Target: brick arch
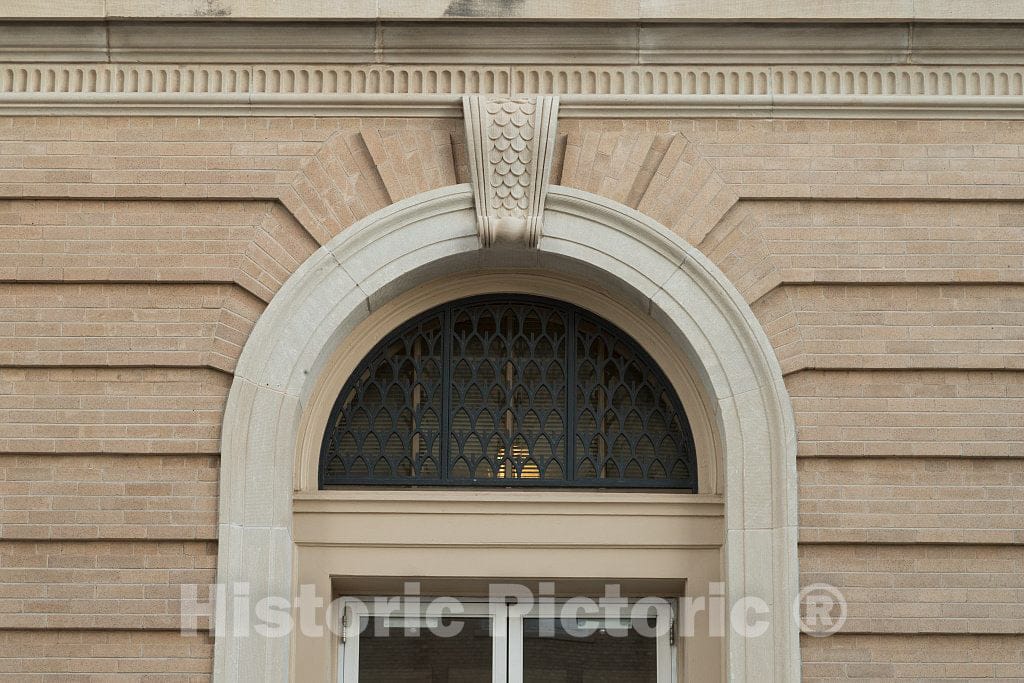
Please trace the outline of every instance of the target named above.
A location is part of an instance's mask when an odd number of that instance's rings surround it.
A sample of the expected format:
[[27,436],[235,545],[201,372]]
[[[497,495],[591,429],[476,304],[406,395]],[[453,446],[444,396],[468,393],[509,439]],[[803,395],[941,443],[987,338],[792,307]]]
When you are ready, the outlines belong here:
[[603,132],[574,130],[568,133],[560,181],[563,185],[602,195],[642,212],[661,223],[706,255],[730,280],[769,330],[777,356],[787,372],[806,367],[806,346],[794,303],[788,293],[780,289],[784,282],[783,274],[759,225],[757,218],[741,200],[735,189],[724,180],[715,165],[703,155],[699,145],[680,132],[620,131]]
[[698,146],[681,132],[603,132],[570,132],[566,137],[560,184],[603,196],[640,211],[671,230],[692,245],[698,245],[734,206],[738,199],[735,190],[724,182],[714,165],[703,156]]
[[322,245],[360,219],[393,203],[418,193],[458,183],[455,156],[461,133],[446,122],[440,126],[412,126],[404,128],[363,127],[356,130],[341,130],[328,137],[301,165],[281,194],[281,200],[315,238]]

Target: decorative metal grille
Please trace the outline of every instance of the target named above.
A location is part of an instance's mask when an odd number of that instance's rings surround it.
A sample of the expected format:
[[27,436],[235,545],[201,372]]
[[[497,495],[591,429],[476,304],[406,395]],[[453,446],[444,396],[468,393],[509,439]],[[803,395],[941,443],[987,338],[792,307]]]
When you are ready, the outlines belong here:
[[576,306],[537,297],[505,295],[464,299],[435,308],[406,323],[375,347],[351,376],[336,401],[321,445],[320,488],[351,485],[403,485],[661,488],[697,490],[694,441],[681,404],[661,370],[636,342],[606,321]]

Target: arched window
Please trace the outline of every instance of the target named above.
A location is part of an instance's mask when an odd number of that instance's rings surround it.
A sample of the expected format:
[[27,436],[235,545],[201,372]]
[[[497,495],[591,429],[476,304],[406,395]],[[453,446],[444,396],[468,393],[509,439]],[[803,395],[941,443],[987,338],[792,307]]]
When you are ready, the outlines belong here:
[[454,301],[427,311],[391,333],[362,360],[336,400],[321,444],[320,488],[354,485],[404,485],[627,488],[698,489],[693,436],[679,399],[659,367],[637,343],[607,321],[579,307],[544,298],[516,295],[490,295]]

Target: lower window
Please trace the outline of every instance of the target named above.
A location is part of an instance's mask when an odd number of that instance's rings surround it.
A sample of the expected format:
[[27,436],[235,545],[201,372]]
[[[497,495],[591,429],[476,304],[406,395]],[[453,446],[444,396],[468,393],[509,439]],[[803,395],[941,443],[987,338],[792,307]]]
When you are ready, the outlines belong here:
[[589,600],[571,600],[526,608],[510,604],[422,598],[412,605],[395,599],[347,598],[342,601],[342,626],[338,661],[339,683],[389,683],[398,682],[449,683],[570,683],[600,681],[640,683],[672,683],[677,680],[673,601],[648,599],[609,606]]

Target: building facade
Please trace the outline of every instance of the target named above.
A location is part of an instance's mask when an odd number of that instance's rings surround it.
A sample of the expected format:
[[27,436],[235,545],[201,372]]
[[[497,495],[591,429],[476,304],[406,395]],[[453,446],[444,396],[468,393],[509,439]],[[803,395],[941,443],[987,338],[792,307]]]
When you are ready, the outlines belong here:
[[[0,0],[0,423],[0,676],[7,680],[440,681],[1024,679],[1024,10],[1013,3],[900,1],[847,3],[548,2],[479,0],[332,3],[156,2]],[[652,597],[654,637],[641,638],[604,603],[563,621],[557,637],[541,638],[545,609],[607,596],[611,586],[631,610]],[[468,629],[449,639],[426,635],[443,622],[425,606],[439,596],[457,597]],[[398,595],[417,605],[396,617],[372,601]],[[378,639],[367,624],[405,633]],[[509,593],[495,611],[495,585]]]

